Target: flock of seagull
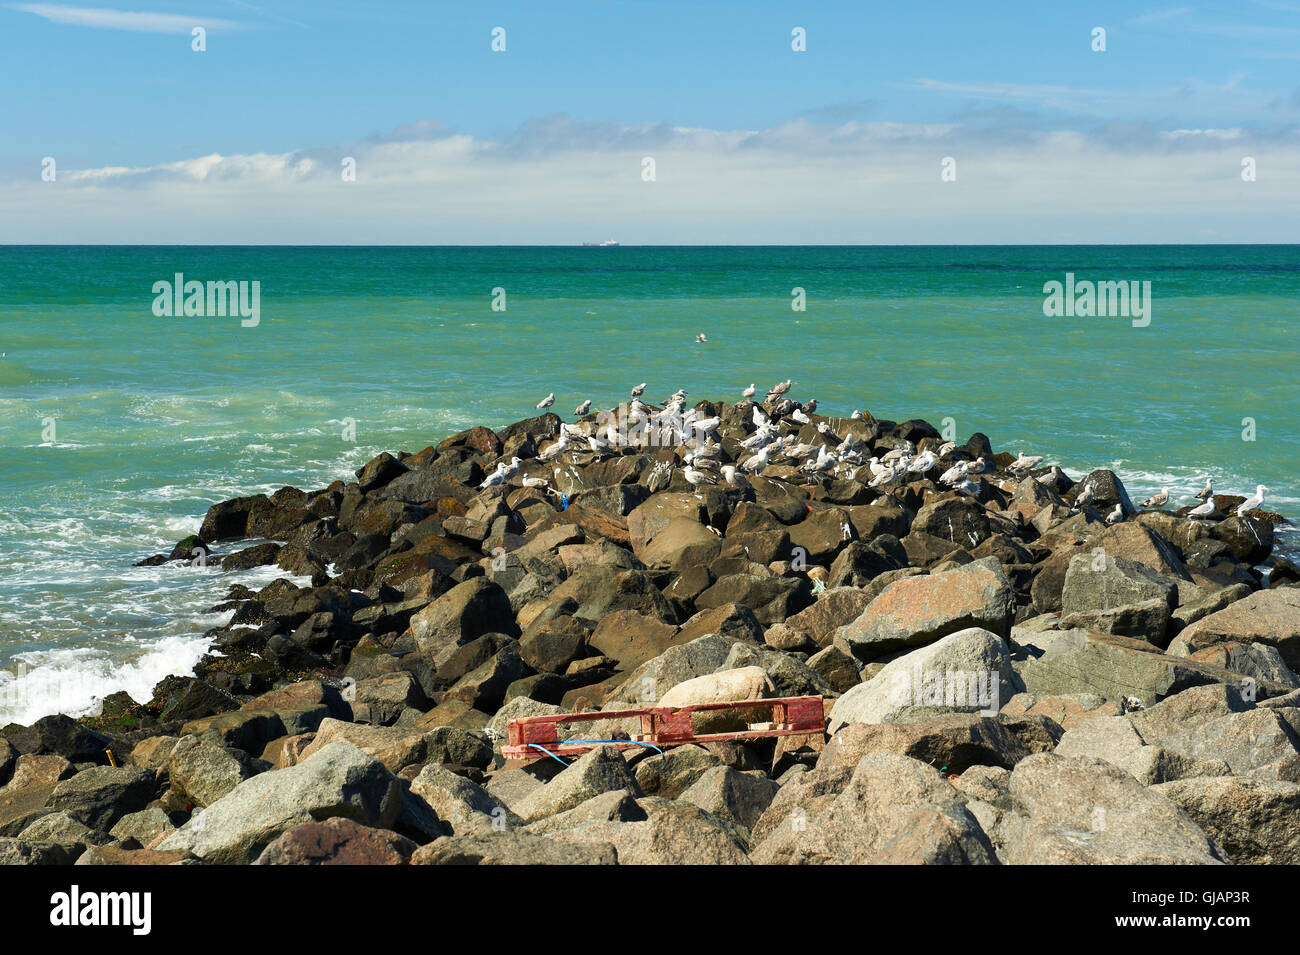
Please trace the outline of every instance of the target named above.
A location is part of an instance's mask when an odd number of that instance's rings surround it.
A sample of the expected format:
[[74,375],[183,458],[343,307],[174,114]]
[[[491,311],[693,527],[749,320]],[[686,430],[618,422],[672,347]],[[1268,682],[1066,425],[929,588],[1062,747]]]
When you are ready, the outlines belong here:
[[[748,478],[775,464],[791,467],[811,481],[823,477],[859,481],[888,495],[911,476],[942,468],[937,482],[960,493],[976,497],[981,489],[972,477],[996,472],[996,466],[986,458],[964,459],[965,449],[951,442],[918,453],[914,443],[907,440],[880,456],[868,456],[868,445],[849,430],[841,438],[824,419],[815,426],[822,439],[819,443],[800,442],[799,434],[817,408],[816,398],[799,404],[786,397],[793,383],[790,379],[772,385],[762,402],[752,404],[753,433],[739,444],[746,454],[738,463],[721,463],[722,446],[716,432],[721,416],[706,417],[696,408],[686,409],[687,392],[680,389],[656,407],[640,400],[649,383],[643,381],[630,390],[630,402],[624,422],[664,428],[673,442],[690,448],[682,457],[681,475],[696,490],[714,485],[748,486]],[[589,452],[597,456],[615,453],[628,439],[618,432],[616,419],[592,429],[563,422],[557,439],[537,457],[545,463],[561,463],[563,454]],[[1205,487],[1194,496],[1202,502],[1186,515],[1197,520],[1217,517],[1212,480],[1207,477]],[[1006,469],[1018,482],[1040,467],[1044,457],[1021,453]],[[509,464],[500,463],[479,487],[501,486],[518,472],[521,460],[515,456]],[[660,460],[653,468],[648,482],[652,492],[666,488],[671,480],[674,463]],[[1261,486],[1234,511],[1243,517],[1261,507],[1267,487]],[[1095,488],[1087,482],[1073,501],[1073,510],[1079,511],[1095,498]],[[1056,464],[1034,478],[1041,483],[1053,486],[1066,476]],[[1142,502],[1141,508],[1163,508],[1170,500],[1170,487]],[[1124,505],[1118,504],[1104,518],[1108,525],[1124,520]],[[523,477],[524,486],[552,489],[545,478]],[[575,418],[588,415],[593,402],[588,398],[574,409]],[[549,410],[555,401],[554,391],[536,405],[537,410]],[[753,382],[740,395],[751,401],[759,394]],[[863,412],[855,409],[849,420],[863,420]]]

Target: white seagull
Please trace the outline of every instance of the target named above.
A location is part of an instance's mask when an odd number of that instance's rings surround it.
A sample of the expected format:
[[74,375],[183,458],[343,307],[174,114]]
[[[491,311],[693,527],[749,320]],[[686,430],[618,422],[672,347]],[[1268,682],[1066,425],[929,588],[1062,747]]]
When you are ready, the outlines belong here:
[[1199,492],[1195,496],[1196,499],[1203,501],[1209,500],[1213,495],[1213,487],[1212,478],[1207,475],[1205,487]]
[[751,383],[751,385],[742,392],[742,397],[746,399],[752,399],[756,393],[755,383]]
[[553,392],[547,395],[548,396],[538,403],[535,407],[540,410],[548,408],[554,403],[555,397]]
[[582,416],[588,413],[592,403],[590,399],[587,399],[573,411],[574,416]]
[[500,462],[493,473],[487,476],[479,486],[480,489],[484,489],[497,486],[503,484],[506,476],[506,463]]
[[647,383],[644,381],[637,386],[631,389],[630,395],[632,398],[636,398],[642,395],[646,389]]
[[1255,494],[1244,501],[1239,505],[1235,511],[1236,516],[1243,517],[1259,508],[1262,504],[1264,500],[1265,492],[1270,489],[1261,484],[1257,486]]
[[1213,498],[1209,497],[1201,504],[1189,511],[1187,516],[1194,519],[1208,518],[1215,513],[1215,504]]
[[1114,509],[1105,518],[1105,524],[1112,525],[1122,521],[1124,513],[1122,504],[1117,503]]

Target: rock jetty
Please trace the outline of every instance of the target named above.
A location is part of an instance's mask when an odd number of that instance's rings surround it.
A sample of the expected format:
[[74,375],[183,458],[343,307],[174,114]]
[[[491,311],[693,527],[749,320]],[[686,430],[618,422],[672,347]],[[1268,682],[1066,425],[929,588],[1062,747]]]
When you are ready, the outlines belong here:
[[[168,677],[144,705],[117,693],[93,719],[55,716],[0,731],[0,862],[8,864],[211,864],[1300,863],[1300,570],[1273,552],[1276,514],[1232,512],[1244,498],[1215,495],[1213,518],[1187,517],[1190,507],[1137,510],[1118,475],[1101,469],[1074,481],[1059,468],[994,450],[982,433],[956,445],[927,422],[825,417],[779,393],[761,404],[700,402],[689,416],[703,441],[617,440],[595,414],[568,425],[550,412],[496,430],[476,426],[416,453],[381,453],[344,482],[227,500],[208,510],[199,533],[148,563],[188,562],[196,552],[225,571],[275,564],[287,574],[257,591],[235,584],[219,609],[231,613],[192,675]],[[631,750],[601,744],[577,759],[506,763],[501,749],[510,719],[549,714],[805,694],[824,697],[828,735]]]

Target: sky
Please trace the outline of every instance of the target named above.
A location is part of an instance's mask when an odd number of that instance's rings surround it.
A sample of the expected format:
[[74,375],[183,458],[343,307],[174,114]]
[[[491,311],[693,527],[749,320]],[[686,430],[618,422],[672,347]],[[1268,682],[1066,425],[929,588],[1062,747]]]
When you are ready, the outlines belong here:
[[[1300,0],[1235,0],[1229,3],[943,3],[603,2],[490,3],[197,0],[136,0],[118,7],[0,1],[0,243],[570,244],[616,237],[625,244],[783,244],[1295,242],[1300,214]],[[193,28],[204,28],[205,50],[194,50]],[[492,50],[494,29],[503,29],[505,50]],[[795,28],[803,30],[806,49],[793,50]]]

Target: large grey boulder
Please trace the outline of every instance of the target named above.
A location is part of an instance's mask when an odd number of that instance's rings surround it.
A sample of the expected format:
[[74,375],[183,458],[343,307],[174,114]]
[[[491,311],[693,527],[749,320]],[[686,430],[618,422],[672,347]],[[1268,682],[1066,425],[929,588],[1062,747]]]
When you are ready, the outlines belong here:
[[549,836],[559,842],[573,844],[609,843],[616,847],[619,865],[745,865],[750,862],[745,854],[744,834],[726,822],[689,803],[649,797],[638,801],[648,817],[642,822],[599,822],[560,831]]
[[335,741],[294,766],[261,774],[241,783],[233,791],[198,814],[157,846],[160,851],[185,850],[213,864],[245,864],[253,861],[274,838],[304,823],[342,816],[366,825],[388,828],[395,822],[402,808],[402,788],[396,777],[373,757],[347,742]]
[[936,770],[918,761],[892,753],[871,752],[859,762],[843,791],[824,808],[809,811],[799,807],[792,811],[795,818],[776,827],[751,853],[752,861],[762,864],[993,864],[997,861],[987,836],[967,810],[964,799]]
[[635,796],[641,796],[641,791],[621,752],[615,746],[601,745],[589,751],[541,787],[534,790],[515,807],[518,815],[528,823],[572,808],[601,793],[617,790],[627,790]]
[[1012,809],[1003,813],[992,835],[1001,861],[1011,864],[1114,864],[1121,865],[1216,864],[1226,861],[1220,849],[1175,802],[1153,789],[1146,788],[1130,774],[1099,759],[1042,753],[1020,761],[1005,782]]
[[760,772],[740,772],[728,766],[718,766],[708,770],[680,796],[681,800],[695,805],[716,817],[739,825],[748,831],[755,825],[780,788],[778,784]]
[[209,738],[189,736],[181,738],[172,750],[169,762],[169,776],[172,789],[182,802],[201,807],[209,806],[233,790],[238,784],[268,768],[268,764],[253,759],[241,750],[233,747],[222,747]]
[[1300,784],[1238,776],[1226,776],[1216,778],[1190,778],[1153,786],[1154,790],[1177,804],[1208,834],[1220,844],[1234,864],[1300,865]]
[[411,784],[411,794],[421,799],[434,811],[449,835],[480,834],[523,826],[523,821],[500,800],[470,780],[437,765],[425,765]]
[[551,837],[515,830],[507,830],[488,834],[472,834],[441,838],[416,850],[410,859],[413,865],[611,865],[619,863],[614,847],[605,842],[591,841],[567,845]]
[[1051,752],[1062,737],[1062,729],[1050,719],[1040,716],[983,716],[971,713],[942,714],[919,722],[878,724],[851,724],[838,729],[816,762],[819,767],[854,767],[868,752],[883,751],[904,755],[953,774],[959,774],[974,765],[992,765],[1010,768],[1034,752]]
[[842,726],[852,723],[885,723],[927,718],[941,712],[998,712],[1002,699],[1010,697],[1018,688],[1007,645],[1001,636],[974,626],[949,635],[928,646],[915,650],[889,662],[873,678],[850,689],[835,702],[830,714],[829,732],[833,734]]
[[1221,668],[1161,653],[1148,642],[1093,631],[1072,630],[1060,632],[1042,655],[1017,667],[1027,692],[1047,696],[1077,693],[1094,693],[1112,701],[1134,696],[1147,706],[1192,686],[1211,683],[1242,683],[1239,676]]
[[108,831],[126,814],[144,809],[156,796],[157,782],[153,772],[125,767],[96,766],[85,770],[55,786],[47,804],[50,809],[67,811],[92,828]]

